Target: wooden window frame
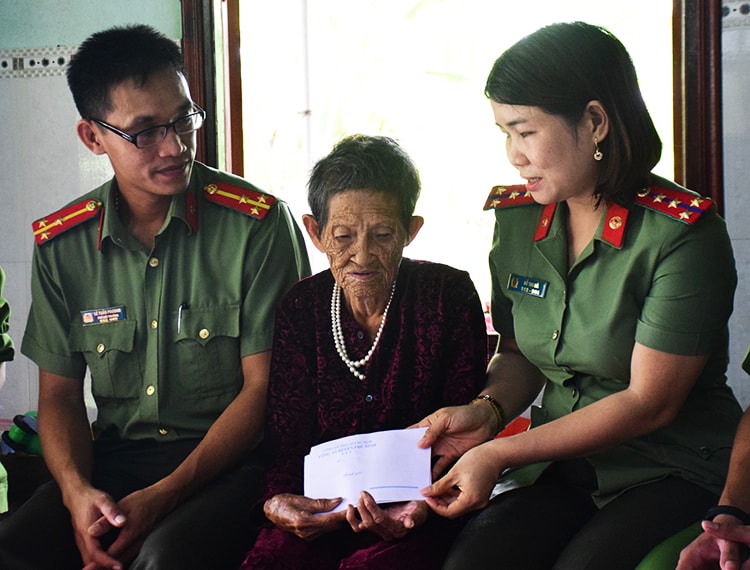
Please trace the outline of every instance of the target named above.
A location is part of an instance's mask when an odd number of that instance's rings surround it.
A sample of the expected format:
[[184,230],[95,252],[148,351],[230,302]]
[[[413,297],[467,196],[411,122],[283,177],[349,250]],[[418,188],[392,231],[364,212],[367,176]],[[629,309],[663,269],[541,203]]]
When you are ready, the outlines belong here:
[[[721,14],[721,0],[673,0],[673,60],[675,181],[712,198],[723,214],[723,166]],[[227,117],[214,119],[226,121],[226,169],[239,175],[243,173],[243,156],[239,32],[239,0],[182,0],[183,47],[189,84],[194,97],[209,111],[216,108],[216,73],[214,51],[214,21],[213,2],[221,1],[224,11],[226,106]],[[212,166],[218,165],[216,122],[209,121],[200,134],[198,159]]]

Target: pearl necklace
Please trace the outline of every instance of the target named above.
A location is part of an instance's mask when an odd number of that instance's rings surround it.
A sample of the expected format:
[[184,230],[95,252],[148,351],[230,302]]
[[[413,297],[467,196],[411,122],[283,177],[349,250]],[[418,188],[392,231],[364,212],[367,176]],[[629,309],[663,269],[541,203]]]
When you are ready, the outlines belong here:
[[345,345],[340,316],[341,292],[341,288],[335,281],[333,288],[331,306],[331,316],[333,337],[336,349],[340,357],[354,376],[361,380],[365,380],[365,375],[358,370],[368,362],[374,351],[378,343],[385,324],[387,314],[392,301],[395,289],[395,280],[394,280],[389,299],[383,314],[381,322],[375,337],[373,343],[365,357],[357,361],[352,361],[348,356]]

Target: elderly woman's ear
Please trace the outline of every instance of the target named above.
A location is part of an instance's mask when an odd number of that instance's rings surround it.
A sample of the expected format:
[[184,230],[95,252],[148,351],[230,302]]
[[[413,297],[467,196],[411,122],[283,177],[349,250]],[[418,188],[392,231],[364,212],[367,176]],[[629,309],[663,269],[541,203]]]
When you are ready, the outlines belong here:
[[423,225],[424,223],[424,218],[421,216],[412,216],[409,224],[407,240],[406,239],[405,245],[409,245],[414,239]]
[[303,224],[315,247],[321,252],[325,253],[325,249],[324,249],[319,237],[320,230],[319,225],[315,217],[310,214],[304,214],[302,217]]

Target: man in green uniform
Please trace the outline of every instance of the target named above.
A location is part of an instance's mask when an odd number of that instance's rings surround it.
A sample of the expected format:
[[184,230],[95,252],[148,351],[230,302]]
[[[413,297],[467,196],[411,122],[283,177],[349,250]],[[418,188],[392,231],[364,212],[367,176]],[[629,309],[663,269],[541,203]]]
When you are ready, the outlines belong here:
[[[0,527],[0,568],[233,568],[253,541],[250,511],[256,499],[263,465],[252,451],[261,437],[275,304],[291,285],[310,272],[303,240],[286,204],[243,180],[194,162],[196,135],[207,114],[190,98],[178,46],[146,25],[106,30],[87,39],[70,62],[67,79],[82,118],[77,125],[78,136],[91,152],[108,156],[115,174],[111,181],[32,225],[37,243],[32,272],[32,304],[21,350],[40,368],[39,425],[45,460],[55,480]],[[88,369],[98,416],[90,427],[84,405],[83,380]]]
[[[13,359],[14,355],[14,346],[11,338],[8,333],[9,328],[10,310],[9,304],[3,296],[3,288],[5,280],[5,274],[0,266],[0,390],[5,382],[5,362]],[[1,462],[0,464],[0,514],[7,512],[8,508],[8,499],[7,494],[8,490],[7,477],[7,473]]]

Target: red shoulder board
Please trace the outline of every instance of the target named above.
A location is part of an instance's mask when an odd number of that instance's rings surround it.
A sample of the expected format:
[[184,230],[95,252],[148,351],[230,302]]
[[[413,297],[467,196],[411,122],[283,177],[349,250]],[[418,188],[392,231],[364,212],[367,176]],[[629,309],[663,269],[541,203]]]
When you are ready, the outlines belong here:
[[713,203],[711,199],[694,195],[683,190],[656,186],[652,186],[645,189],[637,195],[636,202],[640,205],[659,212],[689,225],[693,225]]
[[40,245],[59,234],[88,220],[96,216],[103,206],[100,201],[92,199],[86,199],[70,205],[50,215],[32,222],[32,227],[36,243]]
[[209,184],[204,187],[206,198],[211,201],[239,211],[245,214],[261,220],[265,217],[272,206],[276,202],[276,198],[272,196],[259,191],[219,182]]
[[495,186],[486,200],[483,210],[485,210],[523,205],[533,203],[534,200],[530,192],[527,191],[525,185],[513,185],[509,186]]

